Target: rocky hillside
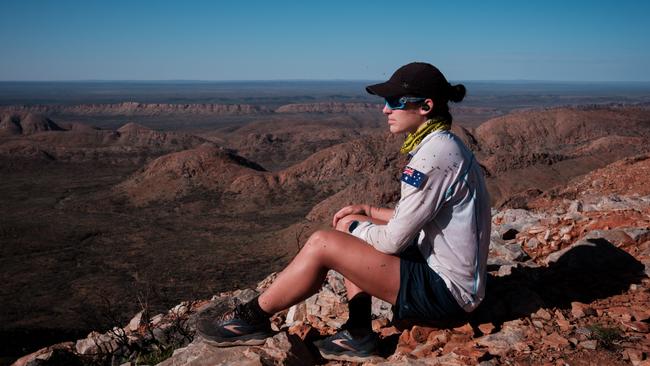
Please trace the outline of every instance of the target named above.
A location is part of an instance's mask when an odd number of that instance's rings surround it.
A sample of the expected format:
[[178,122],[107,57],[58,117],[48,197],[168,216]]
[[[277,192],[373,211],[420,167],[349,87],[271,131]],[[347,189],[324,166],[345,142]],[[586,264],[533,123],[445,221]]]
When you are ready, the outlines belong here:
[[[381,301],[373,302],[373,327],[381,335],[381,356],[366,364],[389,365],[491,365],[514,364],[587,365],[647,365],[650,361],[650,219],[650,196],[638,173],[647,170],[650,158],[641,156],[612,164],[570,184],[537,204],[537,209],[505,209],[493,212],[487,296],[483,304],[467,319],[453,324],[423,324],[392,323],[390,307]],[[263,291],[273,279],[273,274],[253,289],[239,290],[217,294],[212,299],[191,301],[180,304],[164,314],[138,313],[128,324],[103,333],[92,332],[87,338],[48,347],[17,361],[14,365],[34,365],[38,362],[105,362],[111,359],[134,364],[191,365],[224,365],[234,363],[256,365],[279,364],[298,365],[324,363],[311,345],[313,341],[333,333],[347,318],[342,279],[332,271],[321,291],[304,302],[274,316],[273,321],[277,334],[260,347],[212,348],[193,334],[197,317],[214,315]],[[623,180],[635,178],[623,189]]]
[[30,135],[38,132],[49,131],[59,131],[64,130],[47,117],[34,113],[29,112],[24,114],[7,114],[0,117],[0,134],[5,135]]
[[632,156],[650,151],[650,113],[647,108],[610,106],[606,107],[593,106],[591,107],[567,107],[517,112],[490,120],[478,127],[473,133],[478,145],[477,156],[486,170],[493,202],[500,205],[513,195],[531,189],[545,191],[557,185],[565,185],[571,178],[584,174],[627,156]]
[[[492,200],[495,205],[513,207],[513,196],[521,203],[521,195],[527,192],[542,192],[567,183],[570,179],[606,165],[612,161],[650,151],[650,111],[634,108],[588,108],[558,108],[539,111],[518,112],[488,121],[475,130],[469,130],[455,124],[453,131],[474,151],[485,170]],[[255,126],[245,126],[220,137],[223,144],[234,147],[237,154],[252,161],[275,154],[275,159],[299,160],[295,164],[273,172],[242,171],[235,176],[229,176],[228,181],[232,183],[226,191],[238,195],[243,195],[261,205],[289,196],[302,199],[328,199],[318,205],[310,218],[326,216],[335,206],[347,201],[342,197],[355,197],[351,192],[365,192],[363,197],[384,205],[392,203],[397,193],[395,174],[406,161],[396,154],[402,139],[374,129],[355,136],[347,134],[345,128],[335,123],[329,126],[317,125],[313,130],[305,126],[283,129],[283,123],[272,133],[253,133]],[[218,171],[211,171],[216,176],[205,179],[213,181],[223,181]],[[162,167],[157,165],[144,168],[147,174],[156,175],[149,170]],[[341,139],[348,141],[319,149]],[[211,189],[198,183],[197,188]],[[153,200],[156,193],[148,193]],[[147,201],[136,197],[137,202]]]
[[79,123],[59,125],[47,117],[32,113],[23,114],[5,114],[0,121],[0,155],[9,159],[26,159],[57,160],[69,162],[94,161],[105,159],[109,161],[132,160],[138,160],[170,152],[184,150],[208,142],[203,138],[183,133],[156,131],[132,122],[128,123],[116,130],[101,130]]
[[193,188],[197,187],[217,193],[222,193],[230,188],[235,179],[250,172],[260,172],[264,170],[262,167],[218,146],[206,143],[196,148],[173,153],[155,159],[139,172],[118,186],[117,190],[125,191],[129,196],[134,204],[138,205],[157,200],[175,200],[191,192]]

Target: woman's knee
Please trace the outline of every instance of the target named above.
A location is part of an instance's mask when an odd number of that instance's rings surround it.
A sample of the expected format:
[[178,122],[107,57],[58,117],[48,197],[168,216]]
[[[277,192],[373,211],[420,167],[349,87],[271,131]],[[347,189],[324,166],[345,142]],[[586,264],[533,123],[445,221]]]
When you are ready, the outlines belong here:
[[340,243],[336,239],[336,234],[341,235],[331,230],[317,230],[311,235],[305,244],[302,250],[308,255],[312,256],[316,256],[326,254],[331,252],[340,250]]

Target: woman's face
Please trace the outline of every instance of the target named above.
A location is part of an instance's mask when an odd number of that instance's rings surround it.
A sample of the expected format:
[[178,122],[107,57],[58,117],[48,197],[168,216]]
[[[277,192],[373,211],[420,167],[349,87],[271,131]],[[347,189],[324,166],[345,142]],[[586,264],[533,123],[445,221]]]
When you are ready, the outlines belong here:
[[[428,112],[422,109],[420,105],[410,105],[403,109],[392,109],[385,105],[382,111],[384,115],[386,115],[388,119],[389,129],[392,134],[403,133],[411,133],[416,131],[420,125],[427,121],[427,114]],[[430,99],[426,99],[426,103],[432,107],[432,103]]]

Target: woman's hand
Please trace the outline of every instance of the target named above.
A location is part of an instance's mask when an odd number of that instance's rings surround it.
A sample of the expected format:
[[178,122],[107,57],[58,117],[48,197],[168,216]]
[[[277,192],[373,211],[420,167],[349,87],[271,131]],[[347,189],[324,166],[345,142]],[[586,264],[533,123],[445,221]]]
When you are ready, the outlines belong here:
[[360,204],[354,205],[347,206],[341,209],[334,215],[332,225],[333,227],[337,227],[338,222],[343,218],[349,215],[358,214],[362,214],[366,216],[371,217],[370,212],[370,206],[366,204]]

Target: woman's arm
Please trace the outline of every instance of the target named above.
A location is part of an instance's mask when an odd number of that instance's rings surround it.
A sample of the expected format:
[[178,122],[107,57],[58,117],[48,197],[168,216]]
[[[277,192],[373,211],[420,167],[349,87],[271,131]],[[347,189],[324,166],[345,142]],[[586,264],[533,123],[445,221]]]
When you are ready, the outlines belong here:
[[393,215],[394,213],[394,209],[390,208],[383,208],[371,206],[368,206],[369,209],[368,216],[372,218],[378,219],[382,221],[388,222]]
[[394,209],[374,207],[367,204],[360,204],[354,205],[347,206],[341,209],[334,215],[332,225],[334,227],[336,227],[339,221],[345,217],[351,215],[363,215],[373,219],[377,219],[379,221],[388,222],[394,213]]
[[369,243],[379,251],[389,254],[398,253],[409,245],[412,239],[422,228],[426,223],[434,218],[445,202],[453,197],[453,193],[463,184],[466,173],[474,162],[472,152],[467,152],[454,142],[441,135],[435,142],[422,147],[405,168],[402,175],[401,192],[400,200],[394,214],[386,225],[374,225],[362,221],[355,229],[352,234]]

